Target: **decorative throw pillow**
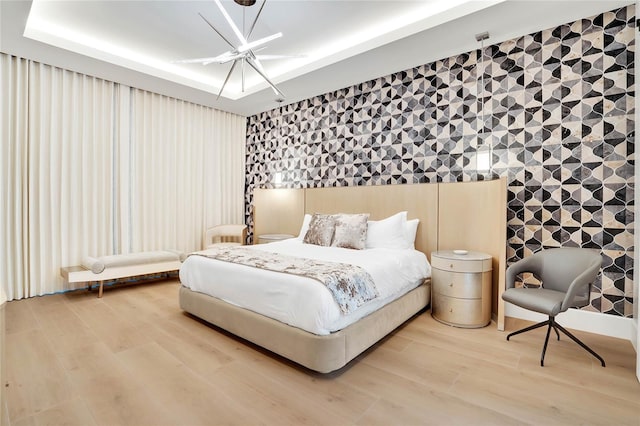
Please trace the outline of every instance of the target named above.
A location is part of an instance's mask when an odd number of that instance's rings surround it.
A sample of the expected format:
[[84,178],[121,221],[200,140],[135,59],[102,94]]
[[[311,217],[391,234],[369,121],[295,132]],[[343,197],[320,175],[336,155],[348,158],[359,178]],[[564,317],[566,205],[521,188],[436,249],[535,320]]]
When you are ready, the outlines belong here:
[[320,214],[315,213],[311,219],[308,230],[305,235],[303,242],[307,244],[312,244],[322,246],[330,246],[333,238],[335,227],[335,220],[332,215]]
[[338,247],[361,250],[365,248],[366,237],[367,233],[367,221],[370,214],[339,214],[334,215],[335,223],[335,230],[331,246]]

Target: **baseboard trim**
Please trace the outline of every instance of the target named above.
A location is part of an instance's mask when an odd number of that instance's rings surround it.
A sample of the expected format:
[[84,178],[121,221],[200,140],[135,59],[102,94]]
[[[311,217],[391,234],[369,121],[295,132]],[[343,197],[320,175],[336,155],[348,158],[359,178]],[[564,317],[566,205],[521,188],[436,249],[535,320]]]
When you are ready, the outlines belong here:
[[[584,331],[607,336],[630,340],[637,352],[637,327],[632,318],[616,316],[575,309],[570,309],[556,317],[559,323],[564,327],[576,330]],[[505,302],[505,315],[509,317],[522,319],[539,322],[548,318],[545,315],[530,311],[524,309],[509,303]]]

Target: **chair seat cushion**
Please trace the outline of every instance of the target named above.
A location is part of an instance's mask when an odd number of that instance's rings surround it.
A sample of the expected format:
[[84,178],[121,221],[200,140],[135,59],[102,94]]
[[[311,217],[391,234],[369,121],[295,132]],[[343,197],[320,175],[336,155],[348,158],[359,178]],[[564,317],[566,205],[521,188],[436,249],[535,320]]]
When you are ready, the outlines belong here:
[[553,290],[541,288],[509,288],[503,293],[502,297],[505,301],[526,309],[548,315],[554,317],[560,312],[563,301],[566,293]]

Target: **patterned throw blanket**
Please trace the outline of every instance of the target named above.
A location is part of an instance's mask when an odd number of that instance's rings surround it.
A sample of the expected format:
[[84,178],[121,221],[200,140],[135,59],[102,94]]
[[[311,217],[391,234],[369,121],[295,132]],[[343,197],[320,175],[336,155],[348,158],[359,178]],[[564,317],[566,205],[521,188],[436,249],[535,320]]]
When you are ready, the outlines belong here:
[[257,268],[312,278],[324,284],[330,291],[343,313],[348,314],[366,302],[378,296],[378,291],[370,274],[360,267],[355,265],[302,258],[240,247],[218,248],[215,252],[193,254],[211,258],[216,260],[235,263]]

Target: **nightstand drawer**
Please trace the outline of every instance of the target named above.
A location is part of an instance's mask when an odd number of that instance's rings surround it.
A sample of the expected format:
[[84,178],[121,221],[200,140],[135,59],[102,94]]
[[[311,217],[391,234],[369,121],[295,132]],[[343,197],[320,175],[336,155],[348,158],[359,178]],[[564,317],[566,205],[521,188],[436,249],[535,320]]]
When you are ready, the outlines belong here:
[[471,273],[487,271],[487,262],[490,270],[491,260],[473,260],[453,259],[432,255],[431,263],[433,268],[447,271],[458,272],[471,272]]
[[448,296],[455,297],[473,299],[479,299],[483,297],[483,281],[484,275],[489,275],[489,281],[491,272],[487,272],[480,274],[459,273],[440,270],[441,269],[432,269],[433,292]]
[[462,299],[450,297],[435,293],[433,295],[432,314],[435,319],[449,325],[472,328],[486,326],[490,321],[490,310],[483,309],[482,299]]

